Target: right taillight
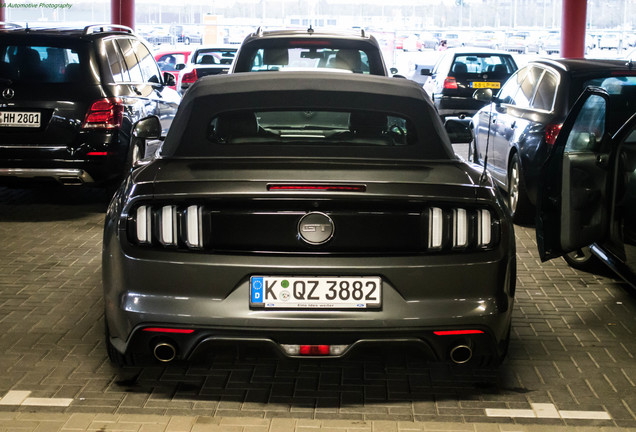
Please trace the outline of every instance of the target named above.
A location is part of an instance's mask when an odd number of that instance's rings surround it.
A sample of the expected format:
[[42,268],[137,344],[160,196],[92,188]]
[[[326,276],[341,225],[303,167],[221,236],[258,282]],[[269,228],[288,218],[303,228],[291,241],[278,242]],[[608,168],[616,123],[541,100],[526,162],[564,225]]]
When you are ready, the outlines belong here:
[[197,79],[197,74],[196,69],[195,69],[190,72],[184,74],[182,78],[182,84],[190,84],[194,83]]
[[114,97],[110,98],[105,98],[94,101],[89,108],[82,126],[85,129],[112,129],[120,127],[122,123],[124,107],[122,100],[119,98]]
[[443,87],[445,89],[457,89],[458,87],[457,82],[455,78],[449,76],[444,80]]
[[552,125],[547,125],[545,129],[545,137],[546,143],[550,145],[554,145],[562,126],[562,124],[550,124]]

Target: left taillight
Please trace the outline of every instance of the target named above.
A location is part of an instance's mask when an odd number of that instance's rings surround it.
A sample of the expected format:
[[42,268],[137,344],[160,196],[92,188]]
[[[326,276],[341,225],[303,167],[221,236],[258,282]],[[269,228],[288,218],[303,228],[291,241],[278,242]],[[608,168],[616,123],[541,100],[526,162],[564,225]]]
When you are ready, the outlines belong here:
[[167,247],[184,245],[191,249],[199,249],[203,247],[203,214],[201,206],[191,205],[185,208],[180,208],[175,205],[165,205],[156,207],[145,205],[141,205],[132,213],[128,233],[130,240],[138,244],[159,244]]
[[105,98],[94,101],[89,108],[86,114],[82,127],[84,129],[114,129],[121,126],[123,118],[124,106],[122,100],[119,98],[113,97],[111,98]]
[[444,79],[443,88],[446,89],[456,89],[459,87],[455,78],[450,76]]

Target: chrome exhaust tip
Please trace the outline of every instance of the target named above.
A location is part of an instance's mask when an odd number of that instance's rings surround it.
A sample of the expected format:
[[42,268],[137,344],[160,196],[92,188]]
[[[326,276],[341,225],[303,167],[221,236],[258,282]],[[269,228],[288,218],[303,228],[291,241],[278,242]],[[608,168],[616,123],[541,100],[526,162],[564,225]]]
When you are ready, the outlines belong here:
[[464,364],[471,360],[472,356],[472,349],[470,346],[461,344],[463,345],[458,345],[452,348],[450,352],[450,357],[452,361],[456,364]]
[[166,363],[170,362],[176,358],[176,350],[175,346],[170,343],[166,342],[161,342],[156,345],[153,350],[153,354],[156,359],[161,362]]

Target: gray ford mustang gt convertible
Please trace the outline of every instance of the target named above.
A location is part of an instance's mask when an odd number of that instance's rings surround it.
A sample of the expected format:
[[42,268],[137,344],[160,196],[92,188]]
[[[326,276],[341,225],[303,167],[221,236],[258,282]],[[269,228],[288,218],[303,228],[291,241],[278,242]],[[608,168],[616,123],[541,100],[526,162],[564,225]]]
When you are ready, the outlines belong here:
[[[262,344],[285,356],[296,358],[340,358],[365,345],[397,343],[420,348],[424,359],[472,365],[498,365],[508,348],[516,275],[514,229],[500,193],[484,170],[455,156],[450,139],[427,94],[415,83],[404,79],[325,72],[282,72],[260,72],[208,77],[196,82],[185,96],[157,157],[137,164],[115,194],[107,212],[103,243],[103,276],[107,348],[111,361],[118,366],[193,360],[193,356],[213,352],[222,345]],[[139,140],[162,138],[159,117],[149,117],[136,123],[133,136]]]

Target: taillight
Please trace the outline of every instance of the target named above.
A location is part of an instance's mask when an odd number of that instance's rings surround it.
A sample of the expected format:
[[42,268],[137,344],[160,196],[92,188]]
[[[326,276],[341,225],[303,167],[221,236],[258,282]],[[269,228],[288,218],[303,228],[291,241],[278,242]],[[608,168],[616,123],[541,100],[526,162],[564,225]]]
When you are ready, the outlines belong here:
[[176,205],[165,205],[155,209],[146,205],[140,205],[134,213],[134,224],[130,233],[131,238],[138,244],[152,244],[154,239],[164,246],[177,246],[184,244],[191,249],[199,249],[203,247],[202,206],[190,205],[184,209],[179,210]]
[[553,124],[551,125],[547,125],[545,129],[545,137],[546,143],[550,145],[554,145],[562,126],[562,124]]
[[458,87],[457,82],[455,78],[449,76],[444,80],[443,87],[445,89],[457,89]]
[[194,83],[197,79],[197,75],[196,70],[195,68],[193,71],[186,73],[182,76],[182,84],[190,84]]
[[104,98],[93,102],[89,108],[81,128],[90,129],[112,129],[120,127],[122,123],[124,107],[122,100],[119,98],[114,97],[112,98]]

